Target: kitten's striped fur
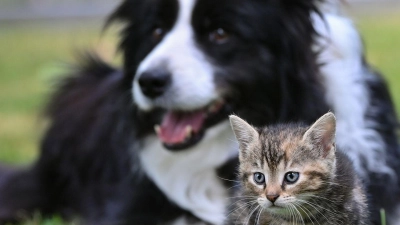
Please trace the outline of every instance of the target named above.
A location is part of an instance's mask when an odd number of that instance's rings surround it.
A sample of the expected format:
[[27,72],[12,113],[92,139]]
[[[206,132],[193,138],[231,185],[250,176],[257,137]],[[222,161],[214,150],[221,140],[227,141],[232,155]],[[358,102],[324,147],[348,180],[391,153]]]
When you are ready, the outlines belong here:
[[335,141],[336,120],[333,113],[327,113],[310,127],[299,125],[282,125],[272,126],[261,129],[254,128],[238,117],[234,116],[230,117],[232,127],[240,147],[240,154],[239,179],[241,183],[240,189],[232,204],[230,211],[228,224],[240,224],[281,225],[304,224],[335,225],[339,224],[352,225],[369,225],[367,207],[364,193],[350,160],[345,154],[336,148]]

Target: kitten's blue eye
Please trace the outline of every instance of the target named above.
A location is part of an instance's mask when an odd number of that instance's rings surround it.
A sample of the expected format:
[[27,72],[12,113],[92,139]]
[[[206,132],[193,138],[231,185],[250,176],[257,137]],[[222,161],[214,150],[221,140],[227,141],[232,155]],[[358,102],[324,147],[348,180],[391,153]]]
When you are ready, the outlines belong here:
[[265,182],[265,178],[264,174],[257,172],[258,173],[254,173],[254,179],[255,183],[259,185],[263,185]]
[[299,173],[297,172],[288,172],[285,174],[285,178],[284,178],[287,183],[292,184],[296,182],[297,182],[297,181],[299,178]]

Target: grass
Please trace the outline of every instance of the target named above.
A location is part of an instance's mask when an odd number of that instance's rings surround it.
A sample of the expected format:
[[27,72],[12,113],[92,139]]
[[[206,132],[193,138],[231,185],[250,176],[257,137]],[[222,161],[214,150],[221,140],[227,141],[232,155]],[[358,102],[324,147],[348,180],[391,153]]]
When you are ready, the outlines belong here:
[[68,222],[68,223],[64,221],[63,220],[60,216],[56,215],[53,216],[48,218],[43,218],[39,213],[35,213],[32,218],[21,224],[19,225],[76,225],[80,224],[76,221],[72,222]]
[[382,72],[388,83],[398,113],[400,113],[400,62],[399,64],[400,56],[400,10],[395,13],[389,13],[384,15],[360,16],[357,24],[364,38],[365,43],[367,47],[367,54],[368,60]]
[[78,24],[74,22],[62,23],[50,23],[46,22],[36,23],[6,23],[0,24],[0,128],[0,158],[2,162],[25,164],[32,162],[37,154],[37,144],[43,132],[44,123],[39,117],[52,90],[54,81],[67,70],[66,62],[72,62],[74,55],[78,49],[94,48],[106,58],[112,58],[115,51],[115,40],[110,34],[101,38],[101,25],[89,21]]
[[[101,24],[91,22],[63,23],[51,21],[53,22],[27,23],[0,23],[0,156],[0,161],[13,164],[27,165],[36,158],[38,151],[38,143],[45,128],[45,122],[40,119],[41,112],[53,87],[52,81],[61,75],[65,68],[61,62],[73,62],[74,50],[82,48],[93,47],[106,59],[113,60],[115,49],[115,37],[109,34],[100,39]],[[400,12],[376,16],[374,15],[358,16],[357,25],[364,37],[367,48],[367,57],[384,75],[388,82],[398,112],[400,112],[400,62]],[[23,225],[59,225],[64,224],[59,217],[45,219],[35,216],[33,220],[27,222]]]
[[386,214],[384,209],[381,209],[380,212],[381,221],[381,225],[386,225]]

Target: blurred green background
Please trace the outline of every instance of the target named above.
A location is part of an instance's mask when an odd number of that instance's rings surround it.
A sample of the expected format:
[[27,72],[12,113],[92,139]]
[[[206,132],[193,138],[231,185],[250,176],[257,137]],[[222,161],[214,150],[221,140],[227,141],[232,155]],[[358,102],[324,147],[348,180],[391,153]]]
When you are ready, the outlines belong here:
[[[69,67],[69,63],[74,63],[74,54],[78,51],[84,49],[95,49],[104,59],[118,64],[118,57],[115,49],[117,40],[114,29],[102,34],[102,19],[84,18],[73,19],[0,20],[0,161],[11,164],[28,165],[37,157],[38,149],[38,144],[46,126],[46,122],[41,115],[58,78],[64,75]],[[381,71],[387,80],[398,112],[400,111],[400,9],[396,8],[380,10],[373,8],[367,8],[359,11],[353,8],[349,11],[363,35],[367,49],[367,57],[370,62]],[[26,223],[30,225],[41,224],[63,224],[58,217],[42,221],[38,215],[37,219]]]
[[23,21],[0,23],[0,158],[2,162],[26,164],[30,162],[36,157],[38,142],[45,126],[45,122],[42,117],[43,109],[59,77],[67,73],[74,61],[74,56],[84,49],[94,49],[104,58],[108,61],[115,61],[115,52],[116,40],[111,31],[102,34],[102,23],[90,20],[70,21],[45,21],[28,22]]

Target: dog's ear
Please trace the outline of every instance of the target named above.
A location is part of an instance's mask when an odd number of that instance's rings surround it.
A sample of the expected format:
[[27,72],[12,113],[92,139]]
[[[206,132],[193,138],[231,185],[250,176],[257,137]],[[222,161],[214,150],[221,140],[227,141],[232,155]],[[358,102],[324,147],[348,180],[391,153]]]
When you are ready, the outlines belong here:
[[154,6],[150,1],[142,0],[123,0],[120,4],[108,18],[104,26],[106,28],[116,22],[129,23],[130,25],[139,23],[144,21],[139,21],[140,19],[145,18],[146,18],[144,15],[154,12]]
[[[319,5],[323,4],[327,1],[323,0],[278,0],[282,6],[289,10],[298,9],[305,9],[312,10],[316,9]],[[338,1],[340,0],[336,0],[334,1]]]
[[126,22],[129,18],[130,17],[129,14],[133,13],[131,12],[132,4],[130,1],[124,0],[126,1],[122,1],[122,2],[114,11],[108,18],[104,26],[106,28],[113,23],[118,21],[121,22]]
[[[321,16],[321,12],[322,8],[326,8],[327,4],[325,0],[277,0],[280,7],[280,8],[284,10],[282,11],[284,15],[291,17],[296,20],[299,20],[299,24],[300,23],[306,22],[307,19],[309,19],[311,13],[315,13]],[[334,0],[337,1],[341,1],[339,0]]]

